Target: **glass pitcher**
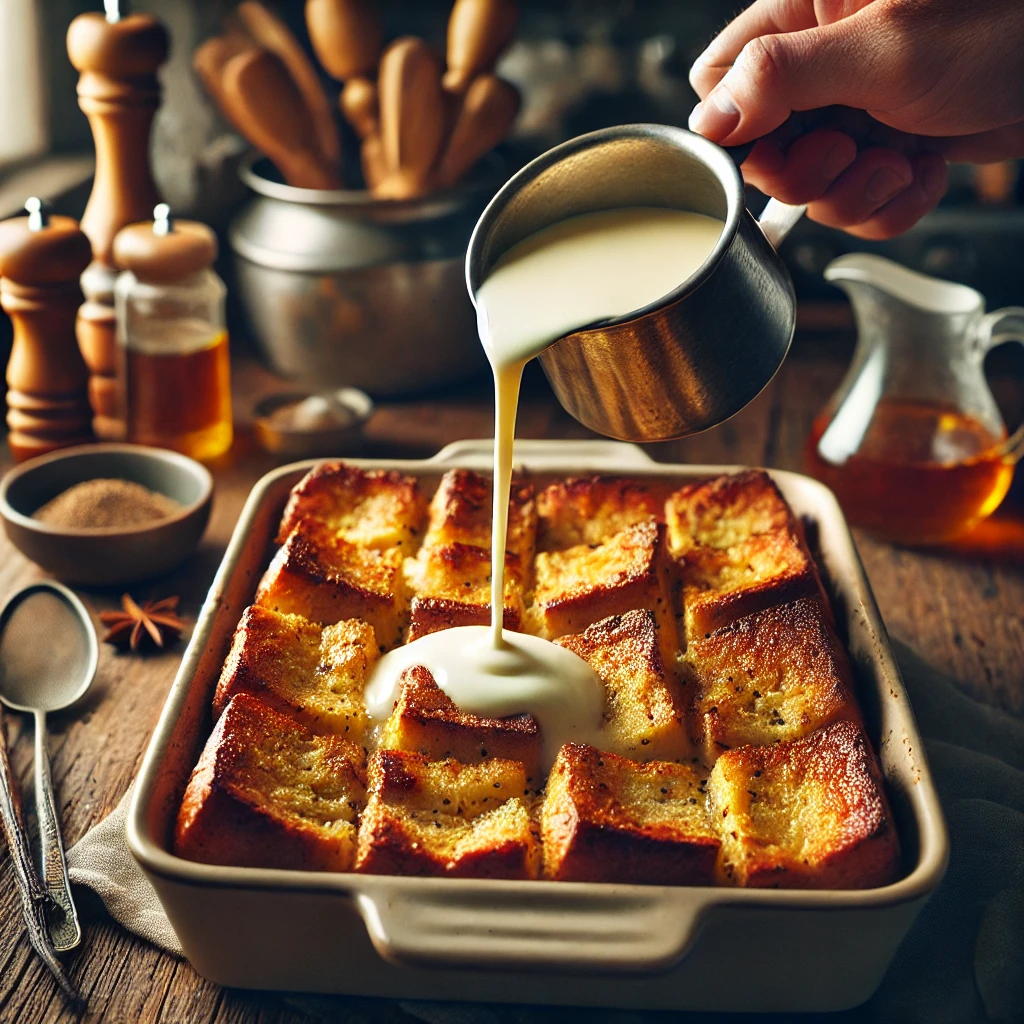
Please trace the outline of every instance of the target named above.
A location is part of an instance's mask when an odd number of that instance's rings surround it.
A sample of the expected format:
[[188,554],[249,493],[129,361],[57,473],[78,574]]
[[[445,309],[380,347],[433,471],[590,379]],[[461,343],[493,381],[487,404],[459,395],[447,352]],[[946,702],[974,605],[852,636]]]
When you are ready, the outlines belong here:
[[994,511],[1010,488],[1016,460],[1024,453],[1024,425],[1010,437],[985,379],[983,365],[987,351],[1006,340],[1024,341],[1024,307],[1010,307],[986,314],[983,296],[969,287],[928,277],[872,254],[850,254],[831,262],[824,277],[842,288],[851,299],[858,332],[857,349],[844,381],[815,422],[804,450],[807,471],[833,489],[850,521],[887,540],[903,544],[933,544],[954,538]]

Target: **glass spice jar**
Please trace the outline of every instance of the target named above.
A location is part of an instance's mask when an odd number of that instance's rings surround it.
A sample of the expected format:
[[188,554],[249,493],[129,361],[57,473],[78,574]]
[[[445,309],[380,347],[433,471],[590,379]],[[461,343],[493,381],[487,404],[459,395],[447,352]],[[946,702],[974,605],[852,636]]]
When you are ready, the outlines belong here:
[[218,252],[214,232],[199,222],[172,220],[168,205],[160,204],[154,209],[154,221],[128,225],[115,236],[113,251],[116,264],[122,269],[115,286],[117,333],[126,393],[128,441],[173,449],[201,461],[213,460],[230,449],[233,437],[228,338],[225,319],[225,284],[211,268]]

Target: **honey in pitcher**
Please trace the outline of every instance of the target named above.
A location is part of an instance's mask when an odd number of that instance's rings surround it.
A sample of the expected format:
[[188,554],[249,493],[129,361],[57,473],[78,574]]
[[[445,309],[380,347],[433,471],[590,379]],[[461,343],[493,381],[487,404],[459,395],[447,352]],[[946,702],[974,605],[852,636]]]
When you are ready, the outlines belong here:
[[829,412],[816,419],[805,449],[805,465],[807,472],[828,486],[837,496],[850,522],[865,528],[886,541],[911,545],[938,543],[960,535],[996,509],[1009,490],[1015,468],[999,449],[1006,433],[995,434],[977,420],[957,410],[934,404],[894,399],[880,400],[871,422],[856,452],[839,465],[828,461],[819,452],[819,441],[832,420]]
[[[160,344],[136,345],[127,350],[128,436],[133,442],[173,449],[200,461],[210,461],[230,449],[233,437],[228,335],[224,329],[213,334],[207,333],[200,339],[181,337]],[[182,324],[169,324],[167,329],[181,331]]]

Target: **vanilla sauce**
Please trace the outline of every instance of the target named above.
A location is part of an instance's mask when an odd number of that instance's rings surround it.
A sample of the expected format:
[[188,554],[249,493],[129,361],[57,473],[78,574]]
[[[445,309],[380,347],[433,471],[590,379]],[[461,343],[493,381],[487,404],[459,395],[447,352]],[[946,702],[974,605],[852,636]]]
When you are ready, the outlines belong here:
[[692,276],[711,254],[723,230],[723,222],[700,214],[660,208],[636,207],[597,212],[573,217],[540,231],[515,245],[500,259],[476,295],[481,341],[494,373],[495,425],[492,533],[491,626],[461,626],[432,633],[382,656],[369,680],[365,696],[369,716],[381,721],[388,717],[398,696],[400,676],[407,668],[420,664],[430,671],[438,686],[466,713],[492,718],[527,712],[539,722],[544,768],[550,768],[561,745],[570,741],[599,745],[605,694],[602,683],[584,659],[548,640],[503,629],[505,553],[515,425],[521,379],[525,364],[565,334],[603,320],[620,317],[658,301]]

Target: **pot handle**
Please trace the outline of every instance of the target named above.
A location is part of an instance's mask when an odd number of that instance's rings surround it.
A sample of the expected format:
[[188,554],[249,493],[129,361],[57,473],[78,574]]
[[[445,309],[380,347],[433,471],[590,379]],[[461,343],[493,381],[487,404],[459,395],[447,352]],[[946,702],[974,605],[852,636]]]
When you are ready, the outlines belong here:
[[[991,349],[1006,342],[1015,341],[1024,345],[1024,307],[1006,307],[986,314],[981,320],[975,336],[979,358],[984,359],[985,354]],[[1001,444],[1001,453],[1005,459],[1015,461],[1024,457],[1024,423]]]
[[399,879],[379,892],[359,891],[355,900],[376,951],[385,959],[405,966],[440,966],[456,968],[519,969],[654,973],[670,969],[687,952],[697,933],[708,899],[698,890],[667,890],[653,886],[638,894],[616,887],[596,898],[592,887],[569,883],[509,885],[481,894],[479,885],[447,879],[415,879],[415,886]]
[[783,203],[771,197],[758,220],[759,226],[772,247],[777,250],[788,234],[803,216],[807,209],[807,205],[792,205]]

